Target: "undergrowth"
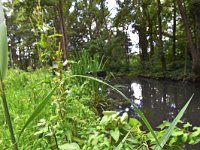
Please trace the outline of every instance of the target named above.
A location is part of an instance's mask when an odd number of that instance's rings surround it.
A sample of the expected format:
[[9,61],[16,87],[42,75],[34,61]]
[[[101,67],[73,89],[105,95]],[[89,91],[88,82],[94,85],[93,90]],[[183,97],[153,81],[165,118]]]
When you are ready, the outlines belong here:
[[[97,114],[93,105],[95,101],[91,86],[86,78],[82,85],[76,84],[80,80],[77,78],[69,78],[72,74],[69,70],[63,73],[62,78],[67,78],[58,88],[47,105],[41,113],[25,130],[20,139],[17,138],[19,149],[51,149],[76,150],[80,149],[91,150],[97,149],[101,150],[122,149],[151,149],[156,145],[155,140],[150,133],[141,129],[141,123],[137,120],[133,118],[129,118],[126,113],[121,116],[116,112],[104,112],[104,117],[100,118]],[[60,81],[60,77],[52,76],[51,73],[45,70],[37,70],[34,72],[26,72],[18,70],[9,70],[8,75],[5,81],[6,85],[6,92],[15,131],[16,135],[18,135],[26,121],[39,104],[45,95]],[[166,144],[164,149],[183,148],[184,143],[197,144],[200,139],[200,132],[199,127],[193,127],[189,124],[182,124],[182,128],[176,128]],[[1,149],[12,149],[7,126],[4,121],[4,116],[0,114],[0,145]],[[158,138],[163,135],[170,123],[168,122],[164,122],[155,133]],[[3,114],[1,109],[1,114]]]

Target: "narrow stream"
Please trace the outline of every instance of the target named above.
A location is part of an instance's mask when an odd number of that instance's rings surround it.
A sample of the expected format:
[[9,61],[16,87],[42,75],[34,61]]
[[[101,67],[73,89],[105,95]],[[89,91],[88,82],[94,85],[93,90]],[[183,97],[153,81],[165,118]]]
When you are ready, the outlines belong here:
[[[152,79],[140,78],[128,79],[130,78],[118,78],[113,81],[113,85],[120,85],[124,86],[120,90],[136,104],[142,111],[148,119],[151,124],[154,128],[160,124],[161,124],[163,120],[167,120],[172,121],[184,105],[189,99],[194,92],[194,96],[182,119],[185,122],[189,122],[195,126],[199,126],[200,124],[200,84],[183,83],[170,81],[160,81]],[[114,92],[110,92],[110,96],[113,98],[112,103],[111,109],[115,110],[119,112],[126,112],[133,117],[139,118],[132,105],[127,102],[119,95]]]
[[[128,97],[143,111],[145,115],[154,127],[160,124],[164,120],[168,120],[172,121],[176,116],[180,110],[188,100],[194,92],[194,96],[182,119],[183,121],[187,121],[195,125],[200,125],[200,84],[191,84],[181,83],[169,81],[159,81],[152,79],[141,78],[129,79],[118,78],[113,84],[115,85],[118,84],[124,86],[120,90]],[[133,108],[133,106],[128,103],[124,100],[116,93],[112,92],[111,96],[116,102],[112,107],[116,110],[120,112],[127,112],[134,117],[138,117]]]

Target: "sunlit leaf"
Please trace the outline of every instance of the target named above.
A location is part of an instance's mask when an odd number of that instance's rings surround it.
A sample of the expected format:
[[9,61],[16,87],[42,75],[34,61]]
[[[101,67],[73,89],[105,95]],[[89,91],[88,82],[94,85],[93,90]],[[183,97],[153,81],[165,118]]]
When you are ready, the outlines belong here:
[[187,128],[192,126],[188,121],[187,123],[183,125],[183,128]]
[[78,144],[76,143],[67,143],[58,147],[60,148],[58,149],[65,150],[80,150],[80,148]]
[[188,134],[184,133],[186,134],[183,134],[182,138],[183,142],[186,142],[188,138]]
[[122,123],[125,122],[127,122],[128,118],[128,113],[125,112],[125,114],[124,112],[120,119]]
[[110,134],[116,142],[118,142],[120,135],[119,129],[117,128],[114,129],[116,130],[112,130],[111,129]]
[[184,134],[183,130],[178,130],[174,129],[171,135],[174,136],[179,136]]
[[134,118],[130,118],[129,121],[129,125],[133,127],[136,126],[134,127],[138,126],[141,126],[142,125],[138,120]]
[[105,115],[108,116],[115,114],[116,114],[116,111],[103,111],[102,113],[105,117]]

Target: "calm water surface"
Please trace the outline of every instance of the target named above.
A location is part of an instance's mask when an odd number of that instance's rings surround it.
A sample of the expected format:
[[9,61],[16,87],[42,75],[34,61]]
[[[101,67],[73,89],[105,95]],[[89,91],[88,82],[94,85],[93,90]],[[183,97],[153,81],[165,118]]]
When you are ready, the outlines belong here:
[[[190,84],[168,81],[159,81],[152,79],[139,78],[131,79],[118,78],[114,81],[113,85],[123,85],[120,90],[127,96],[142,110],[154,127],[160,124],[164,120],[170,120],[174,119],[180,110],[191,96],[194,92],[194,96],[191,102],[182,119],[183,121],[187,121],[195,125],[200,125],[200,84]],[[127,112],[134,117],[138,117],[134,110],[133,106],[128,103],[124,100],[117,94],[111,91],[111,95],[117,103],[113,106],[116,111],[123,112]]]
[[[120,90],[127,96],[143,111],[145,115],[148,119],[153,127],[155,127],[162,123],[163,120],[167,120],[172,121],[190,97],[194,92],[194,96],[182,119],[183,121],[188,122],[196,126],[200,126],[200,84],[182,83],[178,82],[166,81],[160,81],[152,79],[140,78],[131,79],[125,78],[117,78],[113,81],[113,85],[123,85]],[[128,114],[134,117],[139,118],[137,114],[134,110],[133,106],[128,103],[119,95],[114,92],[110,92],[110,96],[115,100],[112,100],[112,109],[116,110],[120,112],[128,112]]]

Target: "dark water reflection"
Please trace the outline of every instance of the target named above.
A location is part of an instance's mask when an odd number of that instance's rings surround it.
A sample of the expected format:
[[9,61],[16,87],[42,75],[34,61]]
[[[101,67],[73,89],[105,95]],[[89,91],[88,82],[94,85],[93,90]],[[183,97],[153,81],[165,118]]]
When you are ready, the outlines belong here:
[[[118,78],[112,83],[126,86],[121,89],[125,95],[132,99],[133,102],[143,111],[145,115],[148,119],[153,127],[155,127],[160,124],[161,124],[163,120],[167,120],[172,121],[176,116],[180,110],[191,96],[194,92],[194,97],[191,102],[182,119],[183,121],[187,121],[199,127],[200,123],[200,84],[188,84],[169,81],[159,81],[152,79],[148,79],[142,78],[130,79]],[[121,98],[118,94],[111,92],[111,96],[114,100],[112,108],[120,112],[127,112],[134,117],[138,117],[131,105]],[[116,99],[116,104],[115,102]]]

